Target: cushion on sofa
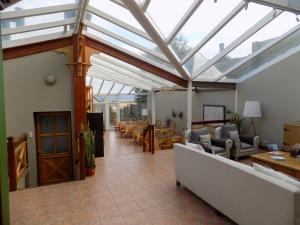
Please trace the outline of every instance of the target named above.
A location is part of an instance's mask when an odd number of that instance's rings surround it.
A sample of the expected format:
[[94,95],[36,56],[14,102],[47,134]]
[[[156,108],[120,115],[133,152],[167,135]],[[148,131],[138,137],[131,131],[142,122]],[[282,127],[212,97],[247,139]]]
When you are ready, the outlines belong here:
[[201,151],[204,151],[203,147],[200,145],[195,143],[187,142],[186,141],[186,145]]
[[202,129],[192,130],[191,132],[190,141],[200,141],[200,135],[205,135],[209,134],[209,132],[208,128],[200,128]]
[[247,144],[249,143],[241,142],[241,149],[244,149],[242,150],[246,149],[250,149],[254,148],[253,145]]
[[206,144],[201,142],[202,141],[190,141],[189,143],[196,145],[202,146],[201,147],[205,152],[210,153],[212,154],[213,152],[212,148]]
[[237,128],[235,124],[231,124],[227,125],[223,125],[222,128],[222,137],[225,138],[229,139],[230,137],[229,131],[230,133],[230,131],[234,131],[238,129]]
[[217,127],[214,132],[214,138],[220,139],[222,136],[222,127]]
[[234,140],[239,139],[239,134],[237,130],[233,130],[235,131],[229,131],[229,133],[230,139]]
[[211,146],[211,149],[215,152],[213,153],[218,154],[224,153],[227,151],[223,148],[218,146]]
[[209,145],[207,146],[211,146],[211,138],[209,134],[205,134],[207,135],[202,135],[198,136],[200,137],[200,142]]

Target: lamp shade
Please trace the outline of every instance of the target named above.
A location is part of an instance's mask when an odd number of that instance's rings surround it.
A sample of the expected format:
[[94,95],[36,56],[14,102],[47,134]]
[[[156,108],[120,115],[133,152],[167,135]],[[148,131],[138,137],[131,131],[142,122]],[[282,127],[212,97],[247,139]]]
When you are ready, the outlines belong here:
[[253,118],[258,117],[262,117],[261,110],[261,105],[259,101],[246,101],[245,104],[243,115],[245,117],[249,117]]
[[142,109],[142,113],[141,111],[142,116],[148,116],[148,109]]

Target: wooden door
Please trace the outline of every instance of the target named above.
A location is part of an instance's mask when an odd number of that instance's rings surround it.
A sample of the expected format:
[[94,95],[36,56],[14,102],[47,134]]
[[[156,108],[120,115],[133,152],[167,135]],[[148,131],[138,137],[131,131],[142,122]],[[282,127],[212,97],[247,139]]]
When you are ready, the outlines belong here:
[[36,138],[37,152],[38,180],[39,185],[44,185],[61,182],[67,181],[72,179],[72,143],[71,120],[70,112],[50,112],[44,113],[35,113]]

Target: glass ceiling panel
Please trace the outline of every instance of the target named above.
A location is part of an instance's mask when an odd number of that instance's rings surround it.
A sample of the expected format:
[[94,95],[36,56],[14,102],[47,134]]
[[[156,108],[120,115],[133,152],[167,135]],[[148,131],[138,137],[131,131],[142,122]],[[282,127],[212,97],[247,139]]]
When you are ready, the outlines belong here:
[[243,10],[236,16],[220,31],[202,48],[197,53],[204,57],[204,60],[196,60],[192,58],[193,66],[189,66],[191,62],[187,62],[184,66],[193,74],[197,69],[204,65],[207,61],[211,59],[219,53],[223,52],[224,48],[225,48],[249,29],[270,12],[274,9],[273,8],[258,4],[254,3],[249,3],[248,10]]
[[34,25],[44,23],[59,21],[61,21],[65,19],[70,19],[75,17],[76,15],[76,11],[69,11],[67,12],[62,12],[50,14],[35,16],[20,18],[5,20],[1,20],[1,28],[3,29],[8,28],[12,28],[24,26]]
[[87,13],[86,18],[87,19],[91,22],[107,30],[123,37],[141,45],[149,49],[158,49],[158,47],[154,43],[147,40],[123,28],[114,24],[91,13]]
[[125,86],[121,93],[122,94],[129,94],[132,89],[133,88],[129,86]]
[[155,62],[163,65],[167,67],[171,70],[172,70],[174,74],[178,74],[178,73],[174,67],[173,65],[145,52],[138,49],[134,47],[122,42],[111,37],[95,30],[95,29],[88,27],[87,28],[87,32],[115,45],[129,51],[130,52],[137,54],[140,56],[147,58]]
[[15,11],[25,9],[31,9],[43,7],[54,6],[67,4],[76,3],[79,1],[77,0],[22,0],[11,6],[2,11],[4,12],[13,11]]
[[107,94],[108,94],[113,84],[113,82],[104,80],[104,82],[101,89],[99,93],[100,95]]
[[187,50],[182,53],[181,49],[175,48],[171,45],[178,56],[181,59],[194,47],[215,27],[238,5],[242,1],[232,0],[227,0],[225,1],[219,1],[215,3],[214,1],[203,1],[197,10],[183,27],[177,35],[176,39],[181,39],[186,42]]
[[115,83],[113,88],[112,89],[110,93],[112,95],[118,94],[120,92],[124,85],[119,83]]
[[[184,0],[186,1],[178,0],[151,0],[151,1],[146,11],[156,25],[165,37],[167,37],[171,32],[176,25],[194,1],[195,0]],[[166,12],[168,13],[166,17]]]
[[103,62],[108,62],[113,65],[118,69],[122,70],[126,69],[125,73],[126,72],[127,74],[129,70],[132,73],[142,74],[141,77],[145,77],[145,79],[147,79],[164,84],[167,86],[174,86],[175,84],[171,82],[157,76],[151,73],[145,71],[137,67],[127,63],[123,61],[108,55],[103,53],[98,54],[103,58],[97,60],[101,60]]
[[118,19],[123,21],[143,31],[143,29],[140,25],[131,14],[128,10],[114,3],[109,0],[90,0],[89,3],[89,5],[102,11],[108,14],[113,16]]
[[290,51],[295,51],[297,48],[299,52],[300,44],[300,30],[284,40],[281,41],[259,55],[255,57],[239,68],[227,75],[227,78],[234,79],[238,79],[243,77],[251,72],[256,69],[266,64],[272,62],[270,61],[275,60],[280,57],[285,53],[289,52]]
[[94,95],[97,95],[102,84],[103,80],[96,78],[93,77],[91,85],[93,87],[93,91]]
[[58,27],[56,27],[45,29],[33,31],[21,33],[9,35],[2,36],[2,41],[19,40],[19,39],[30,38],[39,36],[44,35],[55,33],[59,33],[59,32],[63,33],[64,31],[64,27],[62,26]]
[[86,76],[86,86],[89,86],[91,82],[92,78],[91,76]]
[[[279,37],[292,28],[298,24],[293,13],[284,12],[259,31],[252,36],[231,52],[220,60],[214,65],[219,71],[216,73],[224,73],[235,65],[240,62],[248,56],[254,53],[263,47],[271,41]],[[201,77],[203,76],[207,77],[209,73],[205,73],[199,76]],[[215,73],[214,75],[210,74],[213,78],[217,76]]]
[[281,6],[287,8],[293,9],[299,11],[300,11],[300,1],[298,0],[259,0],[263,3],[266,3],[275,4],[279,6]]

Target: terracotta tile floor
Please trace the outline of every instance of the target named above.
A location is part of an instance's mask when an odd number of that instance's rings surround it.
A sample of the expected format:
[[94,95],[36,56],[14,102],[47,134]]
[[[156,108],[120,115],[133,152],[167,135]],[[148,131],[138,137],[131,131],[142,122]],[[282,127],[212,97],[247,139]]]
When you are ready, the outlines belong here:
[[142,153],[142,148],[133,144],[130,139],[116,138],[115,132],[107,132],[105,139],[105,158],[97,159],[96,175],[83,181],[77,181],[18,191],[10,194],[11,210],[11,225],[18,225],[132,225],[227,225],[234,224],[224,217],[216,215],[215,210],[185,188],[176,188],[174,173],[173,155],[172,150],[159,151],[154,155],[147,153]]

